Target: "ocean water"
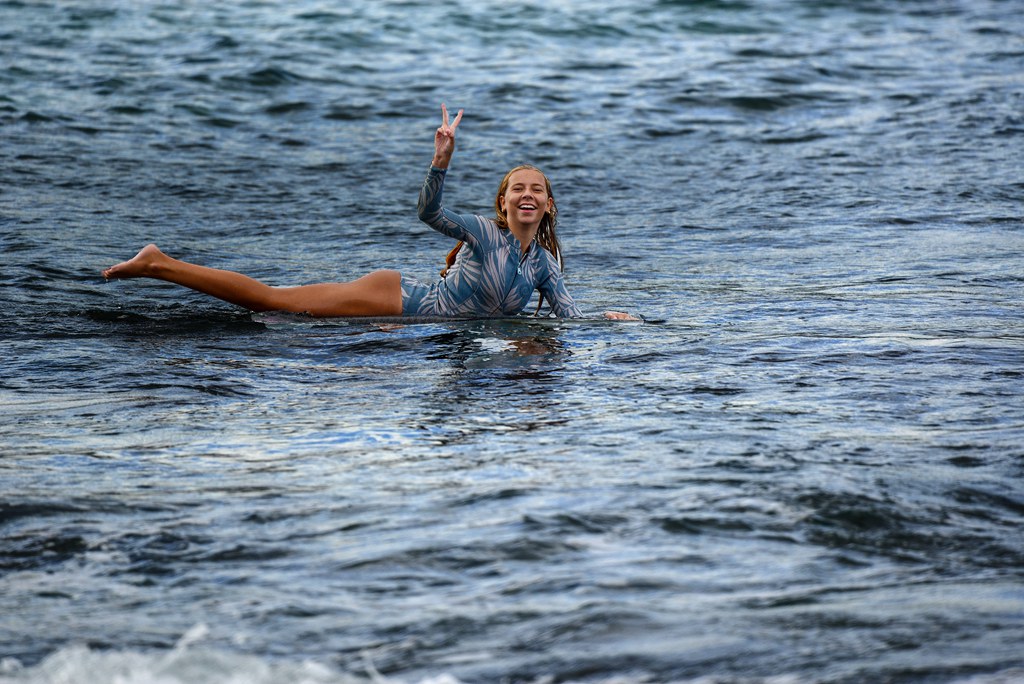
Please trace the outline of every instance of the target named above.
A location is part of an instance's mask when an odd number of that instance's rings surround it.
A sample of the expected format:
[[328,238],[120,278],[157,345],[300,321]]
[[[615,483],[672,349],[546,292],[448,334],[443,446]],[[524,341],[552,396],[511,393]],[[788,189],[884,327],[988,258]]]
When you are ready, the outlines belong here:
[[[647,0],[271,2],[0,0],[0,683],[434,682],[797,684],[812,682],[1024,682],[1024,12],[1011,0]],[[586,312],[626,309],[652,322],[509,320],[389,325],[247,312],[152,280],[104,283],[98,272],[154,240],[170,254],[282,284],[354,278],[377,267],[433,278],[451,245],[414,216],[442,103],[466,110],[445,196],[457,211],[487,213],[502,173],[525,160],[542,166],[554,182],[570,290]]]

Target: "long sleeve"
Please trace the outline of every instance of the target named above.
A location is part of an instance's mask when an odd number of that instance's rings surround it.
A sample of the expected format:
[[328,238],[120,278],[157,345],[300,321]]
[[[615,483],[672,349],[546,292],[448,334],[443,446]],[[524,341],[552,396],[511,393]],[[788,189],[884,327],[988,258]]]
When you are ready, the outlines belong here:
[[443,205],[443,189],[446,170],[431,166],[420,192],[418,202],[418,215],[421,220],[435,230],[443,234],[458,240],[471,243],[478,242],[480,233],[479,220],[476,216],[463,216],[447,209]]
[[543,280],[538,283],[537,287],[551,307],[554,314],[561,318],[583,318],[583,314],[576,304],[566,288],[562,274],[556,260],[547,252],[542,250],[547,262],[547,273]]

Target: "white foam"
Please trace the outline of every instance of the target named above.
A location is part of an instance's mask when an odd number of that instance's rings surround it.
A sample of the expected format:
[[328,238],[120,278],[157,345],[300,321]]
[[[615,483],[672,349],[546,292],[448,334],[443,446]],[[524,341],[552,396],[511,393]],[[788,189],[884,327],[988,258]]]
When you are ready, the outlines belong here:
[[346,684],[364,680],[333,671],[326,666],[309,661],[297,663],[275,663],[252,656],[207,649],[175,650],[163,653],[148,653],[129,651],[96,651],[83,646],[70,646],[58,650],[35,667],[23,668],[16,660],[9,658],[0,663],[0,684],[276,684],[280,682],[293,682],[297,684]]
[[[209,630],[202,623],[187,631],[171,650],[146,652],[118,650],[94,650],[82,645],[63,647],[32,667],[25,667],[15,658],[0,658],[0,684],[281,684],[409,684],[406,680],[390,678],[379,673],[368,654],[364,657],[365,671],[359,674],[345,673],[325,664],[309,660],[294,662],[272,660],[254,655],[229,652],[202,645]],[[671,684],[806,684],[806,679],[794,674],[767,677],[703,676]],[[957,684],[1019,684],[1024,682],[1024,670],[1015,668],[988,674],[970,676],[957,680]],[[457,677],[442,673],[418,680],[415,684],[461,684]],[[651,679],[613,676],[599,681],[603,684],[649,684]],[[541,676],[534,684],[544,684],[554,679]]]
[[13,657],[0,661],[0,684],[276,684],[280,682],[291,682],[297,684],[346,684],[366,680],[339,672],[325,665],[311,661],[290,662],[275,662],[256,656],[223,651],[201,645],[210,631],[204,624],[198,624],[187,631],[170,651],[143,652],[118,650],[94,650],[82,645],[63,647],[34,667],[26,668]]

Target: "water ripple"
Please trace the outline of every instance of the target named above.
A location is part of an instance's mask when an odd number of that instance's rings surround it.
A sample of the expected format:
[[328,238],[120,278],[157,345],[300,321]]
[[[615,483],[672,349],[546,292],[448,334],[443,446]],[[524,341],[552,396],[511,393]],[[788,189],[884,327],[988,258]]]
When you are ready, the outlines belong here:
[[[0,681],[116,680],[126,669],[169,682],[186,670],[209,682],[230,671],[250,681],[439,681],[1011,681],[1020,671],[1021,488],[1022,189],[1019,171],[1021,20],[1006,3],[672,1],[442,4],[410,1],[331,6],[303,0],[294,5],[0,2],[0,124],[8,134],[0,152],[0,338],[4,354],[0,386],[0,613],[6,617]],[[414,219],[440,101],[466,109],[447,195],[454,209],[487,212],[502,168],[528,160],[542,164],[555,185],[570,289],[589,313],[625,308],[665,322],[629,325],[546,321],[422,322],[403,326],[252,315],[176,287],[145,281],[103,283],[98,271],[153,240],[178,257],[281,284],[347,279],[382,266],[433,278],[449,245]]]

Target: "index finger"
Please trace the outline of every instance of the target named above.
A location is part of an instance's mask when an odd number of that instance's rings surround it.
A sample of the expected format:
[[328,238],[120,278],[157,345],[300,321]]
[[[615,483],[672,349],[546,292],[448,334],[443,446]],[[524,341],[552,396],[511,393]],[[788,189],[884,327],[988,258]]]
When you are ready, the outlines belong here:
[[450,127],[453,132],[457,126],[458,126],[462,118],[464,110],[460,109]]

